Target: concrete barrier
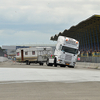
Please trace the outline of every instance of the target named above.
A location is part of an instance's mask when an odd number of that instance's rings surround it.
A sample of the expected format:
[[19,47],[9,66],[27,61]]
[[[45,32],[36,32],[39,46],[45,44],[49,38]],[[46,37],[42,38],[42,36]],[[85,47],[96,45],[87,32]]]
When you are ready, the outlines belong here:
[[0,57],[0,62],[3,62],[8,60],[8,58],[4,57]]
[[76,67],[78,67],[89,68],[100,69],[100,63],[94,63],[82,62],[76,62]]

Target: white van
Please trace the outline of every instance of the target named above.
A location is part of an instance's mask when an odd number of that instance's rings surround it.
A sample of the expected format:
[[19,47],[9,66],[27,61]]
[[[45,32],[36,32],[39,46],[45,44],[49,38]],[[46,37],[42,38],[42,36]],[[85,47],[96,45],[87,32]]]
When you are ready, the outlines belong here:
[[33,47],[31,48],[20,48],[16,50],[16,61],[19,62],[26,62],[27,65],[30,65],[30,63],[39,63],[40,65],[44,65],[42,64],[47,61],[47,57],[51,55],[52,53],[52,48],[50,47]]

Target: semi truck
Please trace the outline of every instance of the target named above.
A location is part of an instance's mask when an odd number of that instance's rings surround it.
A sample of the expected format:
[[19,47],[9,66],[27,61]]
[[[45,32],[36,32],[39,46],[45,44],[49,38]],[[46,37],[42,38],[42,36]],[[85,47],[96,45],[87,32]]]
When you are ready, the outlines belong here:
[[79,41],[76,40],[72,38],[61,36],[59,36],[57,41],[56,48],[53,55],[52,55],[47,58],[47,63],[46,61],[47,66],[53,66],[53,64],[56,68],[58,64],[59,65],[62,67],[69,66],[67,67],[74,68],[75,65],[77,60],[77,56],[80,54],[79,47]]
[[30,48],[18,48],[16,51],[16,62],[22,62],[27,64],[25,65],[30,65],[30,63],[39,63],[41,65],[45,64],[43,63],[46,62],[48,57],[52,54],[52,47],[32,47]]

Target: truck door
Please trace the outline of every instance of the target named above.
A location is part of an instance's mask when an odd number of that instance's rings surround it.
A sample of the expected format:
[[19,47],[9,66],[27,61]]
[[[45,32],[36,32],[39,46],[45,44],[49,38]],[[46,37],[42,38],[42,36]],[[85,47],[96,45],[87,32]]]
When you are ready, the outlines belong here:
[[63,61],[65,58],[65,53],[66,52],[62,51],[62,44],[60,44],[59,49],[59,55]]
[[21,61],[24,61],[24,53],[23,55],[24,51],[22,49],[21,52]]

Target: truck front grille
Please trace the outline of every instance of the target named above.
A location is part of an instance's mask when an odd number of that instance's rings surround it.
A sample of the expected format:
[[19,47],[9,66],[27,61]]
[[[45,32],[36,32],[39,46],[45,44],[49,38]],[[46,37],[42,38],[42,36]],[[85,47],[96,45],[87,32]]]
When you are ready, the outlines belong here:
[[66,53],[65,60],[71,62],[72,58],[72,56],[71,55],[67,55]]

